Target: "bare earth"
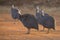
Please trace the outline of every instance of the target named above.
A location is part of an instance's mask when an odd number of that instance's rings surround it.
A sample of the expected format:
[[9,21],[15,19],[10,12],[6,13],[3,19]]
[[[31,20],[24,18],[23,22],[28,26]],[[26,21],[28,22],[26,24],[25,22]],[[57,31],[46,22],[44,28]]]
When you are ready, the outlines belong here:
[[[24,26],[21,21],[18,20],[14,21],[11,16],[10,14],[0,14],[0,40],[60,40],[60,26],[56,26],[56,31],[50,30],[50,33],[49,34],[45,33],[47,32],[47,30],[46,28],[44,32],[40,31],[42,30],[42,26],[40,25],[39,24],[39,29],[41,30],[37,31],[35,29],[31,29],[31,33],[30,34],[26,34],[27,30]],[[55,17],[56,17],[56,16],[55,15]]]

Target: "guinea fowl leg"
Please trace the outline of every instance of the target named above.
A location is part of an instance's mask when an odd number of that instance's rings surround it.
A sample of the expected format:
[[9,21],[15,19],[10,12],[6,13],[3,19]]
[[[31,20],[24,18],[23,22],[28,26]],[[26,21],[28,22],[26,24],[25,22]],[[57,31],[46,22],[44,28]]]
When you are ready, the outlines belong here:
[[45,27],[44,26],[42,31],[44,31]]
[[50,30],[50,29],[49,27],[47,33],[48,34]]
[[27,34],[30,34],[30,29],[28,29]]
[[44,31],[45,27],[42,28],[44,29],[40,31]]

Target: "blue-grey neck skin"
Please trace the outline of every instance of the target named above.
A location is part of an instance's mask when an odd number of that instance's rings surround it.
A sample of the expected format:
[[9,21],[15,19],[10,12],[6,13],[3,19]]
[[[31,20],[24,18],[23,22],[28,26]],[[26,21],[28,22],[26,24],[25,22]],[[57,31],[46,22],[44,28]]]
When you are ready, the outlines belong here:
[[36,6],[36,13],[39,13],[40,9],[39,10],[39,6]]
[[44,16],[44,12],[45,14],[44,10],[40,9],[39,6],[36,6],[36,13],[40,13],[43,17]]
[[44,16],[44,12],[45,13],[43,9],[42,11],[42,15]]
[[13,5],[10,7],[15,8],[15,6]]
[[14,19],[18,19],[19,17],[19,13],[18,12],[19,10],[15,7],[17,6],[12,5],[11,8],[11,14],[13,18]]
[[18,10],[18,12],[21,16],[21,10],[16,6],[12,5],[12,8]]

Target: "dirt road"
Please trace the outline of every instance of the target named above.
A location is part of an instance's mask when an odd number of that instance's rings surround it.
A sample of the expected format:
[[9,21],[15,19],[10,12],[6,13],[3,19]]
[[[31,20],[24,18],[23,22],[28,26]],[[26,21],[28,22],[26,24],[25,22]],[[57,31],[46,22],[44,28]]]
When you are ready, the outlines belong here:
[[56,26],[56,31],[50,30],[50,33],[48,34],[46,34],[47,30],[46,28],[44,32],[40,31],[42,30],[42,26],[40,25],[39,24],[39,29],[41,30],[37,31],[35,29],[31,29],[31,33],[30,34],[26,34],[27,30],[24,26],[19,20],[15,21],[11,18],[10,14],[0,14],[0,40],[60,40],[60,26]]

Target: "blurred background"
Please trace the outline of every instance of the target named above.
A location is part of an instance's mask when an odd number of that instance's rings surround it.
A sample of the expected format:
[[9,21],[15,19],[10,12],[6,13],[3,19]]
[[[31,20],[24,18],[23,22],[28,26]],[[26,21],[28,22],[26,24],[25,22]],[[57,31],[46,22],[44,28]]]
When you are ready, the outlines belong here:
[[0,14],[4,13],[4,14],[8,13],[9,14],[10,13],[10,9],[12,4],[16,5],[18,8],[22,10],[21,12],[22,14],[29,13],[35,15],[36,14],[36,10],[35,6],[38,5],[39,5],[40,9],[42,9],[47,13],[55,18],[56,20],[57,25],[59,25],[60,21],[60,0],[0,0]]
[[0,0],[0,5],[5,5],[10,6],[12,4],[19,5],[17,6],[29,5],[39,4],[41,6],[54,7],[60,7],[60,0]]
[[[60,40],[60,0],[0,0],[0,40],[41,40],[39,39],[44,40]],[[43,32],[40,31],[41,30],[43,29],[41,24],[40,26],[39,24],[39,31],[38,31],[34,30],[31,30],[31,33],[29,35],[25,34],[27,31],[27,30],[22,23],[23,22],[18,21],[20,20],[16,21],[14,21],[12,17],[11,16],[11,6],[12,4],[16,5],[21,11],[21,14],[27,14],[25,13],[31,14],[35,16],[36,14],[36,5],[39,5],[40,9],[43,9],[45,12],[46,13],[54,17],[56,26],[56,31],[50,30],[50,33],[48,34],[46,34],[47,30],[46,30]],[[14,24],[14,22],[15,22],[17,24]]]

